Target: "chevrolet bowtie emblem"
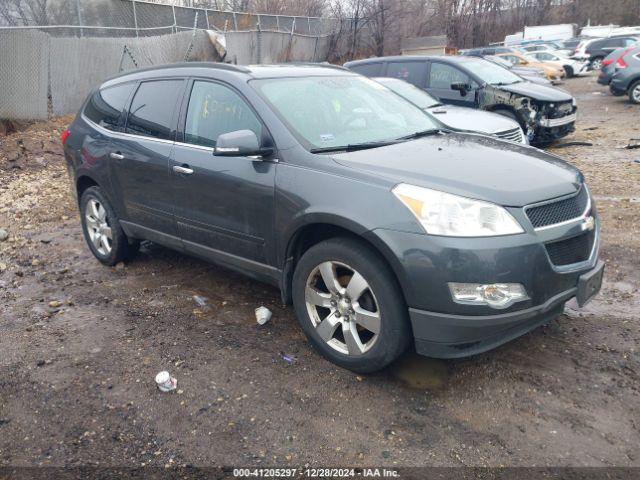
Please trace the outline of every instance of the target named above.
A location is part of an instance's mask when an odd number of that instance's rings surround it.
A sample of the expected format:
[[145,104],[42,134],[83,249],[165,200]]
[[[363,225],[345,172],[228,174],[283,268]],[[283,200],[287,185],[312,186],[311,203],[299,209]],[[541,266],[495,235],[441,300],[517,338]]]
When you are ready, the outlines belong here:
[[581,225],[582,232],[583,231],[592,231],[595,227],[595,220],[593,216],[589,216],[587,217],[586,217]]

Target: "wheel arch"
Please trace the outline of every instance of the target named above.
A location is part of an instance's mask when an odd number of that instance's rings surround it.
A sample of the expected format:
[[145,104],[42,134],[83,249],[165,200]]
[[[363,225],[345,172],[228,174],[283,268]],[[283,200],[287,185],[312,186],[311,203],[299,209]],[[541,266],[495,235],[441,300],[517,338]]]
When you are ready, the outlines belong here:
[[77,177],[75,184],[76,188],[76,195],[78,203],[80,203],[81,195],[89,188],[95,186],[99,187],[100,185],[93,177],[85,174],[83,174]]
[[293,274],[298,261],[307,250],[317,244],[330,238],[345,237],[360,241],[380,256],[396,279],[404,295],[402,272],[401,266],[389,248],[369,230],[351,220],[333,215],[321,216],[314,215],[305,222],[298,225],[289,237],[283,255],[284,260],[282,272],[281,287],[282,300],[286,304],[292,304],[292,284]]

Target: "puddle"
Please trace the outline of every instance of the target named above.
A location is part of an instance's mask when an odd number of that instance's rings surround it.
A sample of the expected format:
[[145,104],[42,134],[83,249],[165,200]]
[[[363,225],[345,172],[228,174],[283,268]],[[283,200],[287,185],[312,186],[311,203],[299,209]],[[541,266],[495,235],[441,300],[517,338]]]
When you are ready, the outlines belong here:
[[411,388],[423,390],[441,390],[445,385],[449,376],[449,371],[447,362],[443,360],[429,358],[413,353],[403,358],[390,367],[388,371],[390,375],[398,379]]

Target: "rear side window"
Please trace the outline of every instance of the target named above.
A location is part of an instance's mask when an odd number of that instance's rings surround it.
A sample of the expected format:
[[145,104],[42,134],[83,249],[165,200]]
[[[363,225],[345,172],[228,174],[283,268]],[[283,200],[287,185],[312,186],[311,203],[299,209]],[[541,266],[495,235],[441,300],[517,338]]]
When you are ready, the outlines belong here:
[[160,139],[171,139],[172,122],[178,97],[182,90],[183,80],[162,80],[145,82],[141,83],[132,101],[129,111],[126,128],[126,132]]
[[382,69],[382,63],[366,63],[368,64],[358,65],[352,66],[350,69],[355,72],[362,75],[369,77],[373,77],[381,75]]
[[404,80],[419,87],[423,87],[425,83],[427,68],[426,62],[412,62],[392,62],[387,65],[387,77],[398,78]]
[[132,92],[136,83],[128,83],[99,90],[94,93],[86,104],[84,111],[85,116],[98,125],[113,131],[122,131],[120,121],[121,115]]

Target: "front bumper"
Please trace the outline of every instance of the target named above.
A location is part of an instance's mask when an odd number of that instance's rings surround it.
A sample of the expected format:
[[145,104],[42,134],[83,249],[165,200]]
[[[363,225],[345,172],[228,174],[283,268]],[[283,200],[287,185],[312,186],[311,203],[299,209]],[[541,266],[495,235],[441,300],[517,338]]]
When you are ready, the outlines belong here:
[[[565,302],[574,297],[580,296],[579,287],[580,279],[576,285],[552,297],[543,304],[518,311],[501,314],[478,316],[442,314],[409,308],[409,313],[415,339],[416,352],[427,356],[439,358],[460,358],[480,353],[501,345],[553,320],[557,316],[563,312]],[[594,268],[578,278],[587,278],[597,275],[601,277],[605,265],[600,260]],[[589,292],[593,296],[599,288],[599,283],[596,290]]]
[[[577,295],[588,273],[602,267],[598,259],[600,226],[596,216],[593,247],[588,259],[576,264],[557,266],[552,263],[546,244],[575,236],[583,232],[583,225],[575,221],[544,229],[534,230],[530,223],[523,234],[498,237],[474,238],[441,237],[382,229],[371,231],[372,242],[384,246],[388,258],[400,282],[409,310],[417,351],[425,355],[444,358],[468,356],[497,346],[551,320],[563,311],[564,302]],[[518,283],[523,285],[529,297],[504,309],[498,310],[488,306],[457,303],[453,300],[448,286],[448,282],[469,283]],[[523,227],[529,223],[525,212],[520,208],[507,208]]]

